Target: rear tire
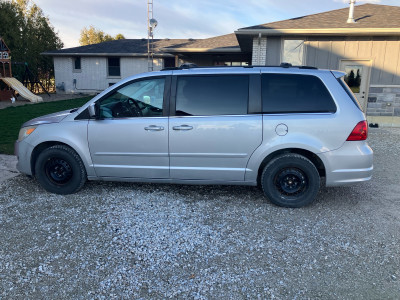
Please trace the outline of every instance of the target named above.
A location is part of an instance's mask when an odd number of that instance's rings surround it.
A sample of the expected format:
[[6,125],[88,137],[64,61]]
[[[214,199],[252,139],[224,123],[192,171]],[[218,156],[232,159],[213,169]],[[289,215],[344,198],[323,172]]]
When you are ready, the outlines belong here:
[[289,153],[278,156],[269,162],[264,169],[261,176],[261,186],[264,193],[271,202],[279,206],[293,208],[297,208],[305,206],[313,202],[315,199],[320,187],[320,177],[317,169],[313,163],[308,159],[301,155],[293,153]]
[[35,164],[35,174],[38,181],[44,189],[50,192],[58,194],[71,194],[76,192],[82,188],[87,178],[85,167],[80,157],[74,150],[67,146],[63,145],[55,145],[42,151],[38,157]]

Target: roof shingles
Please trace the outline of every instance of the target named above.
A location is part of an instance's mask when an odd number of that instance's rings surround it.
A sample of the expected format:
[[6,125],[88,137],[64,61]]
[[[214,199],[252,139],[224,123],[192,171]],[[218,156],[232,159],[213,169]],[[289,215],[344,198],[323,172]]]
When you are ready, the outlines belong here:
[[[131,54],[147,54],[147,39],[124,39],[122,40],[117,40],[95,44],[71,48],[49,51],[44,53],[45,55],[82,54],[82,55],[89,54],[114,54],[118,55]],[[156,55],[159,54],[168,53],[168,49],[200,49],[198,50],[207,49],[213,49],[236,48],[240,50],[238,42],[234,33],[205,39],[194,40],[196,39],[153,39],[154,47],[154,51]]]
[[[59,55],[66,54],[101,54],[105,53],[110,54],[130,54],[134,53],[139,54],[147,54],[147,39],[124,39],[120,40],[116,40],[83,46],[50,51],[43,53],[47,55],[55,54]],[[184,42],[188,42],[188,39],[153,39],[155,53],[159,53],[161,48],[184,43]]]
[[263,24],[239,29],[239,30],[256,29],[314,29],[337,28],[399,28],[400,32],[400,6],[392,6],[371,4],[355,5],[354,14],[355,23],[347,23],[349,12],[349,8],[340,9],[316,14],[299,17],[286,20]]
[[195,40],[194,41],[166,47],[166,49],[170,48],[179,49],[177,48],[185,49],[183,48],[200,49],[206,49],[229,48],[238,48],[239,46],[235,33],[231,33],[226,35],[218,36],[205,39]]

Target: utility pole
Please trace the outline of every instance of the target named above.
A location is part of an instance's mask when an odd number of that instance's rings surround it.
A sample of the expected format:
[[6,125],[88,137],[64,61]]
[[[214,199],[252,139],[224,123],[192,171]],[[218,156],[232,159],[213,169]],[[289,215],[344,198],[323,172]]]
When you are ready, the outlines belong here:
[[153,35],[154,30],[157,25],[157,21],[153,18],[153,0],[148,0],[147,5],[147,25],[148,37],[147,41],[148,59],[148,71],[153,71],[153,66],[154,46],[153,39],[154,33]]

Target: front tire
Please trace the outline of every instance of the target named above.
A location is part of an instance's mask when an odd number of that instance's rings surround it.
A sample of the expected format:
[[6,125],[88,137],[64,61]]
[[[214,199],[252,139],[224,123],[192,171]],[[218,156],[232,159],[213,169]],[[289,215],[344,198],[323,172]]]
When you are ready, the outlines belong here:
[[261,183],[262,189],[267,198],[273,203],[279,206],[293,208],[297,208],[305,206],[313,202],[315,199],[320,187],[320,177],[317,169],[313,163],[308,159],[301,155],[293,153],[287,153],[279,156],[270,161],[263,170],[261,177]]
[[80,157],[74,150],[67,146],[63,145],[55,145],[42,151],[38,157],[35,164],[35,174],[38,181],[44,189],[50,192],[58,194],[71,194],[76,192],[82,188],[87,178],[85,167]]

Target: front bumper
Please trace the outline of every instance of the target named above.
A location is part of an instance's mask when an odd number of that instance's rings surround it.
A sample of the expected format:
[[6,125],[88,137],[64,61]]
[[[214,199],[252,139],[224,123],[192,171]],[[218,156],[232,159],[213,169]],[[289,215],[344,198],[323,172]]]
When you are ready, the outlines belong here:
[[32,175],[31,162],[31,155],[33,150],[33,146],[27,143],[23,140],[21,141],[16,141],[14,145],[14,153],[17,157],[17,170],[24,174],[28,175]]
[[342,147],[336,150],[319,154],[320,157],[325,164],[326,176],[326,186],[337,186],[366,181],[371,180],[373,169],[373,151],[368,145],[366,141],[346,141]]

